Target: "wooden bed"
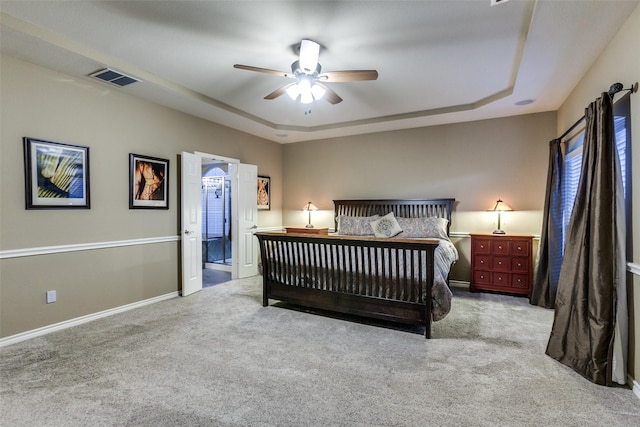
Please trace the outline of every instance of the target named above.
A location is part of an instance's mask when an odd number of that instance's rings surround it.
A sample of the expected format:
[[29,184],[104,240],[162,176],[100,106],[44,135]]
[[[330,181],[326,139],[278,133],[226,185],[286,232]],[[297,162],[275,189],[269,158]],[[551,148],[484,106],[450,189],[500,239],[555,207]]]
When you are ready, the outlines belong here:
[[[260,246],[263,281],[263,306],[268,306],[270,298],[302,306],[415,325],[425,325],[425,338],[431,338],[432,300],[434,281],[434,255],[441,240],[436,239],[384,238],[333,234],[325,235],[269,232],[256,234]],[[340,216],[361,217],[382,216],[392,211],[396,217],[409,218],[437,217],[446,219],[448,233],[454,199],[413,199],[409,200],[334,200],[336,227]]]

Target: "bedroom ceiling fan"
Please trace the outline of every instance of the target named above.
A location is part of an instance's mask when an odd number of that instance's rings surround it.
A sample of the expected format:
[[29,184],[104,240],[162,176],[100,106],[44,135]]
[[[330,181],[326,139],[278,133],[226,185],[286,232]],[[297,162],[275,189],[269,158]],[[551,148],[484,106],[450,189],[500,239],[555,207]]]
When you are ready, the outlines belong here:
[[318,43],[306,39],[301,41],[299,49],[299,59],[291,64],[291,72],[286,72],[239,64],[235,64],[234,68],[281,76],[295,80],[296,81],[282,86],[263,98],[269,100],[274,99],[286,93],[294,100],[300,99],[300,103],[307,104],[323,98],[333,105],[342,101],[341,97],[324,83],[361,81],[368,80],[376,80],[378,76],[377,70],[353,70],[321,72],[321,64],[318,63],[320,47]]

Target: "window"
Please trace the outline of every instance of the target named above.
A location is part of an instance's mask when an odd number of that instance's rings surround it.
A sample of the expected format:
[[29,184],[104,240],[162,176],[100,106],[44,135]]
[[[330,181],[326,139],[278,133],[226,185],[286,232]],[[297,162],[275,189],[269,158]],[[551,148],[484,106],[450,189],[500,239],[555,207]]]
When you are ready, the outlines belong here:
[[620,166],[623,182],[625,203],[626,221],[626,249],[627,261],[631,261],[633,256],[632,249],[632,209],[631,186],[632,170],[631,166],[632,156],[630,97],[631,97],[631,91],[614,104],[614,115],[616,138],[616,143],[620,160]]
[[[630,107],[630,92],[614,104],[614,119],[616,142],[622,179],[627,219],[627,229],[631,230],[631,194],[630,190],[631,176],[631,169],[630,165],[631,157]],[[562,176],[562,194],[561,198],[562,222],[562,250],[564,251],[566,233],[574,203],[581,172],[584,137],[584,130],[568,142],[564,162]],[[627,233],[627,258],[631,257],[631,244],[630,237],[631,233]]]
[[562,223],[562,250],[564,254],[565,238],[578,187],[581,170],[584,136],[584,131],[582,131],[577,136],[568,142],[567,147],[567,151],[564,157],[564,162],[562,174],[561,199]]

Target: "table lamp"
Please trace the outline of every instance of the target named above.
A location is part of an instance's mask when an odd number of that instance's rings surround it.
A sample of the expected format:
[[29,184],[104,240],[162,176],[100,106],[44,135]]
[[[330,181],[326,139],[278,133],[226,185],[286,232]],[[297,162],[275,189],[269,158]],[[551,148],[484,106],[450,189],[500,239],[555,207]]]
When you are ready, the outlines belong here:
[[513,211],[513,209],[507,204],[500,199],[498,199],[494,207],[493,208],[488,210],[489,211],[497,211],[498,213],[498,218],[497,229],[493,231],[493,234],[499,234],[501,235],[506,233],[500,228],[501,226],[501,212],[506,211]]
[[313,228],[313,226],[311,223],[311,211],[316,211],[319,209],[310,201],[306,204],[305,204],[302,210],[304,211],[308,211],[309,213],[309,218],[308,223],[306,226],[306,228]]

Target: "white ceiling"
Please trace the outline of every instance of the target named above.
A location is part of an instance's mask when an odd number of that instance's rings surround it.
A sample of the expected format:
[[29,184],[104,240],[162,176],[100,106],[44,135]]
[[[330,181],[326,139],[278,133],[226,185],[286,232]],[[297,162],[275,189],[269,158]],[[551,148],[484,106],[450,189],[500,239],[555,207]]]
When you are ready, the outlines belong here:
[[[120,89],[103,82],[105,90],[121,91],[270,140],[284,143],[557,110],[633,10],[639,1],[511,0],[491,7],[491,0],[354,1],[8,1],[1,0],[1,52],[82,79],[101,68],[110,67],[143,81]],[[327,84],[345,100],[335,106],[321,100],[306,107],[285,96],[265,101],[264,96],[290,81],[281,77],[232,68],[235,63],[286,71],[297,58],[292,47],[306,37],[321,44],[320,61],[324,70],[377,69],[379,80]],[[528,98],[535,101],[525,106],[514,105]]]

